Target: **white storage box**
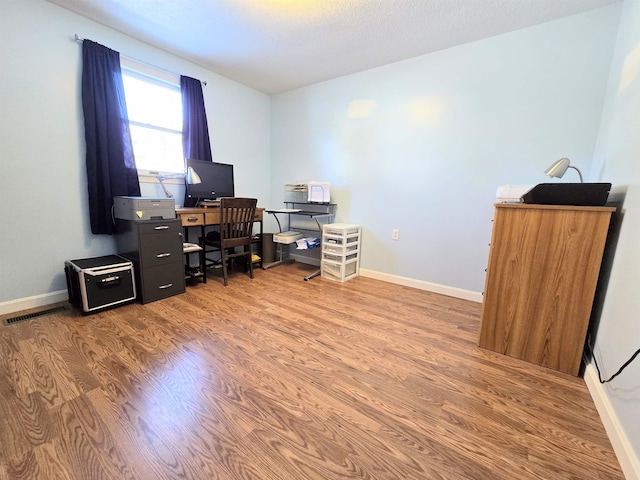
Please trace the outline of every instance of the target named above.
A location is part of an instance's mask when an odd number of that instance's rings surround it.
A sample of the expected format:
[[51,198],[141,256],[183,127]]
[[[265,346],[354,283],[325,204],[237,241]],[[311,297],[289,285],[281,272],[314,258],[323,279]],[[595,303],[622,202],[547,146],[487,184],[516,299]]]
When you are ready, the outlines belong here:
[[325,278],[336,281],[343,282],[355,277],[359,275],[360,253],[360,243],[361,227],[357,225],[337,223],[323,225],[322,240],[321,275]]
[[330,253],[325,250],[323,253],[322,260],[326,260],[337,263],[344,263],[348,262],[352,260],[357,260],[357,253],[355,252],[348,255],[344,255],[332,253]]
[[339,236],[334,234],[330,234],[324,233],[324,236],[327,240],[327,245],[335,245],[341,247],[359,243],[359,234],[352,234],[348,237]]
[[330,280],[341,282],[344,282],[358,276],[358,267],[359,261],[354,261],[344,264],[338,264],[326,261],[321,262],[321,276]]
[[331,224],[327,224],[323,226],[323,232],[325,235],[329,235],[341,237],[347,237],[351,235],[355,235],[359,236],[360,232],[360,226],[356,225],[339,223],[333,223]]
[[358,251],[359,242],[356,241],[349,245],[345,244],[334,244],[329,241],[325,241],[323,245],[323,251],[328,253],[332,253],[340,255],[345,255],[354,252],[354,253]]
[[[323,236],[322,238],[323,252],[330,254],[342,255],[347,260],[354,257],[348,257],[359,252],[360,238],[360,226],[345,224],[328,224],[323,226]],[[329,257],[325,257],[328,259],[338,261]]]

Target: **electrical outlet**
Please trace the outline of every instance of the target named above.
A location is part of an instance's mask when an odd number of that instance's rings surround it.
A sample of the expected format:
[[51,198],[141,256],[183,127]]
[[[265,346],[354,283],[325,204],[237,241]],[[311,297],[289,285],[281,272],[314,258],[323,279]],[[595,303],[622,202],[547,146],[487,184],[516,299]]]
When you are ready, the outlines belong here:
[[392,240],[394,240],[398,241],[399,239],[399,229],[393,229],[392,232]]

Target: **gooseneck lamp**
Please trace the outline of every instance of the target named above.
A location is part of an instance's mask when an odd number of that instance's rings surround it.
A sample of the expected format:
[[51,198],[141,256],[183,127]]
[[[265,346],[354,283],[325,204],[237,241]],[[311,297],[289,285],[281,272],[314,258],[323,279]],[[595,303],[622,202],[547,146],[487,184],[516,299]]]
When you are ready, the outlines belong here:
[[186,173],[181,173],[161,175],[157,175],[156,179],[157,178],[167,198],[173,198],[173,194],[167,189],[163,182],[163,181],[167,179],[182,178],[186,179],[187,184],[200,184],[201,180],[199,176],[196,172],[192,167],[188,167]]
[[583,181],[583,177],[580,170],[576,167],[570,165],[570,161],[567,157],[563,157],[555,162],[543,172],[550,177],[560,178],[564,175],[568,168],[575,169],[578,173],[580,179],[580,183],[584,183]]

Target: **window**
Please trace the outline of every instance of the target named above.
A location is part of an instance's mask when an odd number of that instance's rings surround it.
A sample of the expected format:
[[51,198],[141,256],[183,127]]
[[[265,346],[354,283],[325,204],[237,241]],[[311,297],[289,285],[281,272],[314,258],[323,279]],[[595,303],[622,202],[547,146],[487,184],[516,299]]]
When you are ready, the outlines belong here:
[[147,174],[151,172],[174,173],[184,173],[184,160],[182,142],[182,104],[180,88],[178,79],[167,80],[145,72],[139,71],[123,64],[122,73],[134,153],[138,173]]

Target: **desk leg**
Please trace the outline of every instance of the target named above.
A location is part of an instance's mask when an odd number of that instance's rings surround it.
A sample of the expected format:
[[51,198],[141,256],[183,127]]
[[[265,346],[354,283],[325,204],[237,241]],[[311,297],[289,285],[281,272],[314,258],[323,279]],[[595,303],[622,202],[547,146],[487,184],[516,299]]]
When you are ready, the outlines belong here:
[[263,233],[263,220],[260,220],[259,225],[260,223],[260,229],[259,235],[260,241],[258,244],[258,252],[260,257],[259,268],[264,268],[263,253],[264,240]]
[[275,262],[268,264],[263,265],[262,269],[266,270],[273,267],[286,263],[294,263],[295,261],[294,259],[290,259],[289,244],[278,243],[279,249],[278,247],[279,253],[279,259]]
[[[199,268],[202,273],[202,283],[207,283],[207,270],[205,267],[205,260],[206,262],[204,246],[200,243],[199,243],[202,248],[199,253],[198,260],[199,258]],[[185,241],[190,243],[189,233],[189,229],[196,226],[184,226],[183,228]],[[205,229],[204,226],[200,226],[202,239],[204,237],[204,233]],[[190,268],[189,261],[189,257],[187,254],[186,259],[186,266]]]
[[205,233],[205,227],[204,224],[201,228],[201,245],[202,249],[200,253],[200,268],[203,274],[203,283],[207,283],[207,275],[206,256],[206,252],[204,243]]
[[315,277],[320,275],[321,274],[321,270],[318,270],[305,277],[304,278],[305,281],[308,281]]

